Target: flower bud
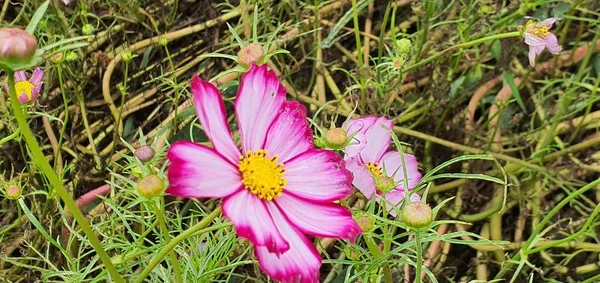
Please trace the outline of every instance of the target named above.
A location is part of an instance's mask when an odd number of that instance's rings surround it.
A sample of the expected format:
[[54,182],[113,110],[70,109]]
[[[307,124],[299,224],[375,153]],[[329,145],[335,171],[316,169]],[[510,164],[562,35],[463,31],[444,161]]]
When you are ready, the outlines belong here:
[[373,218],[368,216],[369,215],[362,215],[355,219],[356,222],[359,226],[363,232],[367,232],[373,229],[374,227],[374,220]]
[[358,250],[354,247],[350,245],[346,245],[345,249],[344,247],[344,252],[346,256],[349,260],[356,261],[357,261],[360,259],[360,255],[361,255],[360,251]]
[[0,63],[13,64],[21,64],[29,62],[35,54],[37,49],[37,39],[31,34],[24,30],[16,28],[4,28],[0,30]]
[[385,176],[376,177],[375,180],[376,187],[379,191],[384,192],[389,192],[397,187],[396,183],[392,177],[387,176],[383,175]]
[[82,28],[82,33],[85,35],[89,35],[93,34],[94,30],[95,30],[94,26],[93,26],[90,24],[85,24]]
[[21,197],[22,194],[21,189],[19,186],[12,184],[14,185],[9,185],[6,189],[5,194],[8,199],[12,199],[15,200]]
[[410,40],[405,38],[401,39],[396,41],[396,48],[399,55],[407,55],[409,54],[412,47],[412,44]]
[[68,61],[74,61],[78,59],[78,56],[76,52],[72,51],[70,52],[66,55],[66,56],[65,60]]
[[257,64],[264,56],[264,52],[263,47],[258,44],[252,43],[245,46],[239,51],[238,56],[238,63],[243,66],[248,67],[253,64]]
[[129,49],[125,49],[122,54],[122,59],[125,63],[129,62],[133,59],[133,55],[131,50]]
[[63,53],[57,53],[53,55],[52,54],[51,58],[50,58],[53,63],[58,64],[62,63],[64,61],[64,57]]
[[161,36],[159,40],[159,44],[162,46],[167,46],[168,44],[168,38],[167,40],[166,36]]
[[141,161],[145,163],[146,162],[152,159],[155,153],[153,149],[149,146],[145,145],[136,149],[134,155],[136,157]]
[[420,202],[411,202],[403,208],[402,213],[402,220],[411,227],[416,228],[420,228],[428,226],[433,220],[432,217],[432,211],[431,207],[427,205]]
[[334,128],[329,130],[328,130],[325,135],[325,141],[330,148],[337,149],[343,148],[347,143],[347,134],[345,130],[341,128]]
[[139,194],[146,198],[150,199],[157,196],[161,194],[164,190],[165,185],[162,179],[155,175],[150,175],[145,177],[138,181],[137,186],[137,190]]

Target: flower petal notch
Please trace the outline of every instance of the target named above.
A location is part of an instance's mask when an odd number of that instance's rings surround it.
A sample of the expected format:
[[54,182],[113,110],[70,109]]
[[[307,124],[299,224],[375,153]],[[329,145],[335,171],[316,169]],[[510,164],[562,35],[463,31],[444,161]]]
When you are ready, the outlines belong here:
[[267,69],[266,65],[260,66],[252,65],[247,73],[243,75],[234,106],[240,135],[240,146],[236,144],[231,136],[227,122],[223,97],[213,85],[194,76],[190,84],[199,120],[213,146],[209,147],[186,141],[175,142],[169,149],[167,157],[171,163],[167,173],[170,185],[166,192],[172,195],[189,198],[223,198],[223,213],[233,224],[238,235],[252,242],[261,268],[273,279],[283,282],[318,282],[321,258],[314,246],[305,235],[340,238],[352,241],[362,232],[352,217],[350,210],[334,202],[346,197],[353,193],[351,173],[345,169],[343,158],[334,152],[314,148],[313,135],[306,117],[306,109],[300,103],[286,100],[286,93],[274,72]]

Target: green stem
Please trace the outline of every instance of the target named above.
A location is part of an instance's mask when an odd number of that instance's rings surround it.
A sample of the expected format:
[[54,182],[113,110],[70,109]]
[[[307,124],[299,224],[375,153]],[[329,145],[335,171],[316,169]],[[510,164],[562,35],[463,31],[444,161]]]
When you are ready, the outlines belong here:
[[63,139],[66,131],[66,127],[68,123],[69,115],[68,101],[66,96],[63,77],[62,72],[62,67],[61,63],[57,63],[57,71],[61,93],[63,100],[65,115],[61,130],[57,147],[57,150],[54,163],[54,167],[55,169],[58,163],[59,157],[61,155],[61,151]]
[[227,223],[213,226],[203,230],[202,229],[209,225],[221,212],[221,208],[219,205],[212,213],[208,215],[203,219],[195,225],[189,228],[167,243],[157,255],[140,274],[135,282],[138,283],[144,282],[144,280],[150,273],[164,258],[174,247],[182,241],[188,238],[198,231],[202,232],[202,233],[222,228],[231,224]]
[[422,251],[420,230],[416,228],[415,232],[416,258],[416,267],[415,278],[414,282],[416,283],[420,283],[421,279],[421,274],[422,262]]
[[482,43],[488,41],[506,38],[515,37],[520,37],[522,32],[510,32],[508,33],[497,34],[478,39],[471,41],[466,42],[449,47],[427,58],[409,66],[403,69],[403,72],[408,72],[421,66],[425,65],[447,53],[456,49],[468,47]]
[[[364,241],[366,242],[368,249],[373,257],[376,259],[378,259],[384,256],[383,252],[380,250],[378,246],[370,235],[364,235]],[[393,282],[392,279],[391,271],[388,265],[384,263],[383,267],[384,282],[389,283]]]
[[[157,209],[153,203],[152,206],[156,213],[159,224],[164,236],[166,242],[172,241],[170,235],[164,219],[164,200],[161,198],[159,202],[161,203]],[[176,282],[183,282],[179,264],[175,250],[171,250],[169,254],[172,263],[174,275],[175,275]]]
[[545,225],[566,205],[572,201],[572,200],[600,184],[600,179],[597,179],[576,191],[570,194],[559,203],[549,212],[546,215],[535,228],[526,242],[521,249],[521,251],[514,256],[511,260],[505,261],[504,265],[501,271],[495,276],[494,280],[501,279],[505,275],[508,270],[511,270],[513,264],[517,262],[521,259],[521,254],[526,255],[533,243],[539,235],[544,228]]
[[7,74],[11,100],[11,106],[20,129],[27,144],[36,163],[47,178],[57,194],[63,201],[74,218],[81,227],[95,251],[115,282],[125,282],[118,273],[111,261],[109,256],[104,250],[101,243],[97,237],[89,224],[63,185],[59,178],[50,165],[47,158],[45,157],[38,144],[27,123],[25,116],[22,111],[21,106],[17,98],[15,87],[14,72],[11,70],[6,70]]
[[360,88],[361,92],[360,107],[362,112],[364,113],[366,106],[366,95],[364,79],[363,72],[364,72],[363,68],[364,64],[363,63],[362,46],[360,36],[360,28],[358,18],[358,6],[356,0],[352,0],[353,21],[354,27],[355,38],[357,50],[357,59],[359,71],[359,81],[362,83]]

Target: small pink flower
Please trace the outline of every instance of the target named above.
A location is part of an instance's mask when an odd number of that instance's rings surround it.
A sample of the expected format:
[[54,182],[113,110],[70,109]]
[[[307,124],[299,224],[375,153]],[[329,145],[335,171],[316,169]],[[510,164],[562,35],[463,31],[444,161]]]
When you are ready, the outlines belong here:
[[224,215],[232,221],[239,237],[248,238],[254,245],[259,264],[266,273],[276,280],[284,282],[318,282],[321,257],[305,234],[322,237],[343,238],[352,241],[362,232],[348,209],[333,202],[352,194],[351,175],[345,168],[343,159],[334,152],[314,148],[312,132],[306,119],[306,108],[298,102],[286,100],[286,93],[275,74],[264,65],[259,67],[252,65],[250,69],[242,78],[235,104],[235,109],[241,141],[241,153],[230,135],[222,96],[213,85],[194,76],[191,85],[197,113],[207,135],[213,144],[212,148],[188,141],[177,142],[171,145],[167,157],[171,163],[167,173],[170,183],[167,193],[178,196],[192,198],[224,198],[222,206]]
[[[14,73],[15,81],[15,87],[18,99],[22,103],[26,103],[35,100],[38,96],[40,92],[42,84],[44,73],[40,68],[35,68],[32,74],[28,81],[25,71],[17,71]],[[5,84],[5,89],[8,94],[9,92],[9,88],[8,84]]]
[[[346,155],[345,159],[348,168],[354,175],[353,185],[359,189],[370,200],[375,194],[378,202],[381,202],[381,196],[384,196],[386,201],[386,209],[394,216],[396,216],[396,210],[392,209],[392,205],[396,206],[404,199],[409,190],[413,189],[420,180],[422,176],[418,169],[417,159],[414,155],[406,154],[403,155],[397,151],[387,151],[391,143],[391,137],[388,130],[393,127],[392,121],[382,117],[378,118],[372,117],[366,117],[353,120],[349,123],[355,124],[359,123],[365,126],[366,144],[360,153],[353,157]],[[402,157],[406,166],[406,180],[408,188],[404,188],[405,181]],[[416,194],[411,194],[411,201],[420,201],[420,196]]]
[[525,43],[529,45],[529,62],[531,66],[535,66],[535,57],[539,55],[546,49],[553,54],[559,54],[562,48],[558,43],[556,36],[549,31],[552,26],[558,19],[556,18],[549,18],[540,22],[535,22],[531,21],[526,24],[524,33]]
[[342,127],[346,132],[348,137],[352,137],[348,144],[343,150],[345,154],[345,159],[352,158],[356,156],[365,148],[366,144],[366,133],[368,129],[372,126],[376,119],[376,118],[371,116],[360,119],[354,119],[348,120],[343,123]]

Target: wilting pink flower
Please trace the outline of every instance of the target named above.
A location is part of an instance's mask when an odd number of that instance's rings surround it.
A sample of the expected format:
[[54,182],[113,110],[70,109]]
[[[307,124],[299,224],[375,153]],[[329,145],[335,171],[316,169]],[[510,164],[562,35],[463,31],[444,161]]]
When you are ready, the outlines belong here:
[[559,54],[562,48],[558,43],[556,36],[549,31],[552,26],[558,19],[556,18],[549,18],[540,22],[535,22],[531,21],[526,24],[524,33],[525,43],[529,45],[529,61],[531,66],[535,66],[535,58],[542,53],[544,49],[546,49],[553,54]]
[[[25,71],[17,71],[14,73],[15,81],[15,86],[16,92],[19,102],[26,103],[36,99],[39,94],[41,89],[44,72],[39,68],[35,68],[32,74],[28,81]],[[5,89],[9,94],[9,88],[8,84],[5,84]]]
[[199,119],[214,148],[186,141],[176,142],[169,149],[167,157],[171,163],[167,173],[170,183],[167,193],[178,196],[192,198],[224,198],[222,206],[225,216],[232,221],[239,236],[249,239],[255,246],[255,251],[261,268],[275,280],[286,282],[317,282],[322,258],[305,234],[322,237],[343,238],[353,241],[361,231],[348,209],[332,202],[341,199],[354,192],[351,185],[352,175],[345,169],[343,159],[334,152],[314,148],[312,132],[308,126],[305,107],[297,102],[287,101],[285,91],[275,74],[264,65],[260,67],[253,65],[242,78],[235,104],[235,109],[241,141],[241,153],[229,132],[223,100],[220,93],[213,85],[193,76],[191,87]]
[[[388,151],[391,141],[391,137],[389,131],[393,126],[393,122],[383,117],[377,118],[369,116],[363,118],[351,120],[350,124],[361,124],[366,137],[366,144],[359,154],[352,158],[347,155],[345,156],[347,167],[354,175],[353,184],[369,199],[376,195],[378,202],[381,202],[381,196],[385,197],[386,209],[394,216],[396,216],[396,212],[391,205],[395,206],[403,200],[408,192],[415,187],[420,180],[422,176],[418,169],[418,164],[415,156],[408,154],[403,155],[397,151]],[[420,201],[420,197],[416,194],[411,194],[411,201]],[[402,157],[406,166],[406,179],[404,173]],[[405,189],[405,178],[408,186]]]

